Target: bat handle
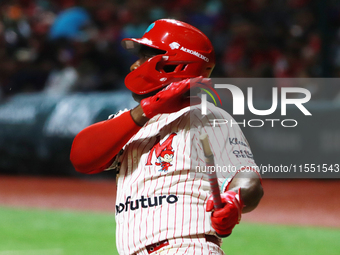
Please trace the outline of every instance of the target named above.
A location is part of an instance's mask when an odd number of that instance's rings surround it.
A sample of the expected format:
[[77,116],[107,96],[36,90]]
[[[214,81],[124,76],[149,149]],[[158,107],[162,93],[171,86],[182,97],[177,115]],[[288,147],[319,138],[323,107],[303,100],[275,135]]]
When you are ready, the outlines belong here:
[[[210,188],[212,193],[214,204],[214,206],[215,210],[223,208],[223,205],[221,201],[219,186],[218,184],[216,172],[214,171],[207,171],[208,173],[208,179],[210,184]],[[209,138],[207,134],[201,134],[200,139],[205,157],[206,166],[210,169],[212,169],[216,170],[215,168],[214,157],[211,149],[209,143]]]
[[214,203],[214,207],[216,211],[217,210],[223,208],[223,205],[221,199],[219,187],[216,174],[215,172],[209,172],[208,175],[208,179],[210,184],[210,188],[211,190]]

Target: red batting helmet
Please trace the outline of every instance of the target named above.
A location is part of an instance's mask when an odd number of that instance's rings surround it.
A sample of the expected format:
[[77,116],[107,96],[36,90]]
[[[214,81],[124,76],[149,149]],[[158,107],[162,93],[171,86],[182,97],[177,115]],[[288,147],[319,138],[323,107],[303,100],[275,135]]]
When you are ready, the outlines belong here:
[[209,77],[215,65],[215,58],[213,46],[208,38],[198,29],[186,23],[171,19],[160,19],[151,24],[147,29],[142,38],[126,38],[122,40],[122,46],[126,49],[134,53],[138,53],[138,49],[143,45],[164,51],[164,54],[157,55],[151,58],[139,67],[128,74],[125,79],[125,84],[128,89],[137,94],[141,95],[146,94],[159,89],[173,82],[200,76]]

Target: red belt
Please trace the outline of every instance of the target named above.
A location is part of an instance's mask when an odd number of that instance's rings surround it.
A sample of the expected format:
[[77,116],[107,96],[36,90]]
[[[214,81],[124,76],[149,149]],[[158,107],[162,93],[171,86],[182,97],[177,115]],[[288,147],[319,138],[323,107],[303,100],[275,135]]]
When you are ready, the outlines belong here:
[[[167,239],[160,242],[146,246],[146,251],[147,249],[148,254],[150,254],[168,245],[169,245],[169,241]],[[220,247],[220,239],[217,237],[213,235],[204,235],[206,241],[209,242],[213,243]]]

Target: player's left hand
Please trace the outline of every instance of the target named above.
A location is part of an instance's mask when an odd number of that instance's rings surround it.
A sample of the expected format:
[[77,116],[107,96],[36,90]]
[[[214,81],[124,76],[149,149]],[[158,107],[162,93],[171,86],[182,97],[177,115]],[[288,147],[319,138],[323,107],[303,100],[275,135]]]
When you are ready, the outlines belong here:
[[224,206],[223,208],[213,211],[214,206],[213,198],[214,197],[210,196],[207,202],[206,211],[209,212],[213,210],[211,217],[212,226],[220,237],[226,237],[230,235],[235,225],[239,223],[241,219],[241,215],[243,206],[243,203],[239,195],[233,191],[225,191],[221,196],[221,200]]

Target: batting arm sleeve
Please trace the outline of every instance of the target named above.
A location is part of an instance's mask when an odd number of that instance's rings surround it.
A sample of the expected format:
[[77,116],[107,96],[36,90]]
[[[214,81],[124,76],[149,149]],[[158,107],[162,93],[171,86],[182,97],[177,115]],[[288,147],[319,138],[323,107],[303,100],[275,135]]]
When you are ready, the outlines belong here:
[[87,174],[93,174],[101,172],[110,166],[115,156],[131,138],[135,134],[142,128],[134,122],[130,114],[130,110],[112,119],[96,123],[86,128],[79,133],[78,133],[73,142],[70,155],[70,159],[75,169],[79,172]]

